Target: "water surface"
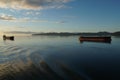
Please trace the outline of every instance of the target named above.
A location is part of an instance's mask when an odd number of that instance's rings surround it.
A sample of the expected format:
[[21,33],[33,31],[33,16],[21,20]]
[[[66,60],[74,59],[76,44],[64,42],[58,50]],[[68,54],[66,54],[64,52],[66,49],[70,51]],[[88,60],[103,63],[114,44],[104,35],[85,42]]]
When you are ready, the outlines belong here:
[[110,43],[105,43],[89,42],[85,42],[81,43],[78,38],[80,37],[78,36],[28,36],[24,37],[15,37],[15,41],[11,41],[9,40],[3,41],[1,37],[0,42],[0,80],[110,80],[108,79],[116,80],[120,80],[120,76],[119,78],[120,72],[120,38],[118,37],[112,37],[112,42]]

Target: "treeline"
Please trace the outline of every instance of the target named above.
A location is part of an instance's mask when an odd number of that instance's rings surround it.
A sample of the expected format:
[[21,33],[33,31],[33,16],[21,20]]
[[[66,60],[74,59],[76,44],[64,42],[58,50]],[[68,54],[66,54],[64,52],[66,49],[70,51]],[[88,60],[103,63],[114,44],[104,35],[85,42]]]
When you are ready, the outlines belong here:
[[118,31],[111,34],[114,36],[120,36],[120,31]]
[[48,35],[55,36],[69,36],[82,35],[93,35],[102,36],[103,35],[110,36],[114,35],[112,36],[120,36],[120,31],[116,32],[112,32],[114,33],[108,32],[96,32],[98,33],[92,32],[86,32],[82,33],[78,32],[78,33],[64,32],[59,32],[61,33],[55,32],[51,32],[45,33],[41,33],[31,34],[34,35],[45,35],[50,36]]

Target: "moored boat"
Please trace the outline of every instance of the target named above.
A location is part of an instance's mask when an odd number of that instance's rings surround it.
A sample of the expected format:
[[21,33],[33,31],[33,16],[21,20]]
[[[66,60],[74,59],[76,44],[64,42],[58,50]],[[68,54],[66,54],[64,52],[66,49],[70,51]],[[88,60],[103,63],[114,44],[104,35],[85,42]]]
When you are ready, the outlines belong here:
[[3,35],[3,40],[14,40],[14,36],[9,36]]
[[107,37],[95,36],[94,36],[90,37],[92,36],[88,37],[82,36],[79,38],[80,42],[88,41],[91,42],[106,42],[110,43],[111,41],[111,36]]

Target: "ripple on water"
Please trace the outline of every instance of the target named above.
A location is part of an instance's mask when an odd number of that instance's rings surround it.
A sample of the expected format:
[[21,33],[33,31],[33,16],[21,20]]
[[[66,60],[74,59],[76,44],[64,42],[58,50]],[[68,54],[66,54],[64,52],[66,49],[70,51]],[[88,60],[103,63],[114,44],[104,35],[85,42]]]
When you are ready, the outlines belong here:
[[11,60],[13,60],[17,58],[23,58],[29,56],[34,50],[27,48],[20,47],[18,46],[8,45],[6,46],[0,46],[0,63],[5,62]]
[[[44,59],[42,59],[40,52],[40,50],[36,49],[24,48],[17,46],[2,46],[1,48],[0,46],[1,51],[0,49],[0,80],[63,80],[63,76],[61,76],[52,69],[51,68],[46,62]],[[73,80],[86,80],[84,79],[83,78],[66,67],[62,65],[61,64],[62,68],[61,66],[63,72]],[[59,62],[58,65],[60,65]],[[73,75],[75,76],[70,76]]]
[[61,80],[63,79],[52,70],[51,69],[47,64],[48,63],[44,63],[46,62],[42,60],[40,61],[38,61],[40,66],[39,67],[34,64],[31,59],[29,59],[28,57],[27,62],[25,62],[20,59],[16,59],[16,61],[11,61],[1,64],[0,65],[0,80]]

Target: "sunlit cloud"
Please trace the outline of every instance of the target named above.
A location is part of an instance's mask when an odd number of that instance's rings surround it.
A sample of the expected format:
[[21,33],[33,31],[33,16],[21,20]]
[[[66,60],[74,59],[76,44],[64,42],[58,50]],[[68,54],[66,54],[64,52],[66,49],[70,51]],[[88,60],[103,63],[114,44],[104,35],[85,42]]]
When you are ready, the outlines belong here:
[[[17,18],[11,15],[3,14],[0,15],[0,20],[3,21],[16,22],[49,22],[46,20],[35,19],[27,18],[28,17]],[[38,15],[37,11],[35,14]],[[29,14],[34,14],[32,13],[26,13]]]
[[72,0],[0,0],[0,8],[6,8],[19,9],[36,9],[34,10],[39,9],[52,8],[61,8],[65,7],[65,4],[71,1],[74,1]]
[[[42,23],[46,22],[47,23],[54,23],[63,24],[67,22],[65,21],[50,21],[46,20],[34,19],[29,18],[25,17],[21,18],[17,18],[11,15],[2,14],[1,16],[0,14],[0,20],[12,22],[27,22],[40,23],[41,22]],[[27,14],[34,14],[32,12],[28,12]],[[37,16],[37,13],[36,14]],[[20,27],[19,26],[19,28],[20,28]]]
[[16,18],[10,15],[7,15],[3,14],[1,15],[0,16],[0,20],[16,20]]
[[46,20],[35,19],[25,18],[19,18],[19,19],[12,21],[15,22],[40,22],[38,23],[43,22],[41,23],[45,22],[49,22]]

